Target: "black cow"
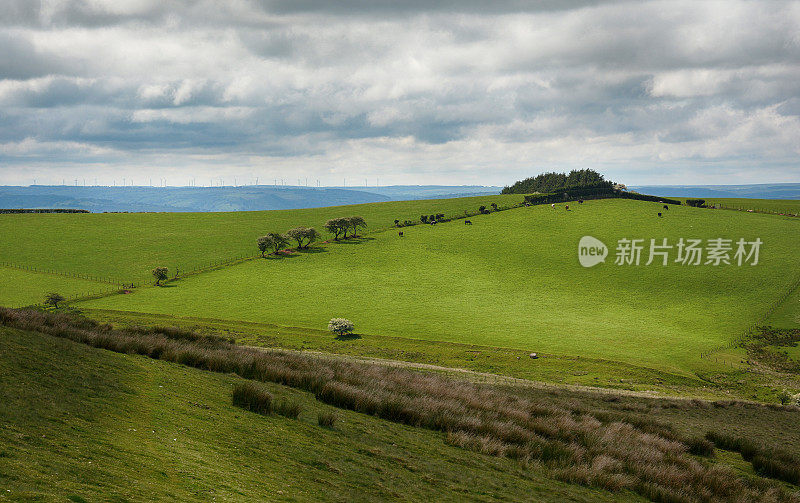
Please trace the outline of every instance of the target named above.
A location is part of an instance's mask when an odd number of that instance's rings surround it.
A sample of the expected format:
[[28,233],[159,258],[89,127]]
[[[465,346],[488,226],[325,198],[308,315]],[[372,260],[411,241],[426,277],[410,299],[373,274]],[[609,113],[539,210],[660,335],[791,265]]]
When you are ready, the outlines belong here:
[[399,234],[398,232],[399,237],[403,237],[404,235],[403,231],[399,231]]
[[664,207],[663,205],[664,210],[669,210],[669,206],[665,204]]
[[465,225],[472,225],[472,222],[469,220],[465,220]]
[[660,211],[658,214],[658,217],[662,217],[662,213]]

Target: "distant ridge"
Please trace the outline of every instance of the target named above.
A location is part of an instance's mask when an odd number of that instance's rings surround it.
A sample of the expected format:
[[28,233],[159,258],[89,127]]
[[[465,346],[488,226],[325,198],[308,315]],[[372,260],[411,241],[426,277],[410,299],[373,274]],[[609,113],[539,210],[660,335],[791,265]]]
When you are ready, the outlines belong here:
[[689,197],[712,198],[740,198],[763,199],[800,199],[800,183],[783,183],[779,184],[720,185],[663,185],[629,186],[629,190],[665,197]]
[[464,186],[412,186],[358,187],[309,187],[264,185],[232,187],[157,187],[56,186],[34,185],[30,186],[0,186],[0,208],[77,208],[95,212],[196,212],[247,211],[308,208],[380,202],[395,200],[447,198],[500,193],[500,187]]

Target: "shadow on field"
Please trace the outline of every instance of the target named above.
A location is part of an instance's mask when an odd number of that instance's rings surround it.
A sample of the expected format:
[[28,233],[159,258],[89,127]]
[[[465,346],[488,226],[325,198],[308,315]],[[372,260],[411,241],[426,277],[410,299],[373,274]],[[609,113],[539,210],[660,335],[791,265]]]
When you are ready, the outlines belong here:
[[335,337],[335,340],[344,341],[352,340],[361,339],[361,335],[357,334],[342,334],[344,335],[339,335]]
[[365,242],[371,241],[375,239],[376,238],[368,237],[360,237],[356,238],[349,238],[346,240],[340,240],[335,242],[338,244],[344,244],[355,245],[362,244]]
[[309,254],[324,253],[328,252],[328,250],[322,247],[308,247],[310,248],[305,248],[297,250],[297,254]]

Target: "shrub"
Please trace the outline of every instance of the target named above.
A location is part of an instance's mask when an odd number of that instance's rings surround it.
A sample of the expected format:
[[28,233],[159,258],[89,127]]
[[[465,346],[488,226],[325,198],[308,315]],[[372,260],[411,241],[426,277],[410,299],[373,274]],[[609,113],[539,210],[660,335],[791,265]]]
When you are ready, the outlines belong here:
[[266,415],[273,411],[272,406],[273,399],[272,395],[261,387],[251,382],[237,384],[233,391],[232,400],[233,405],[237,406],[250,411]]
[[336,421],[337,417],[333,412],[320,412],[318,415],[318,424],[323,427],[329,428],[333,428]]
[[354,329],[354,324],[349,320],[342,318],[333,318],[329,321],[328,328],[329,330],[334,333],[338,336],[342,336],[347,335],[352,333]]
[[778,397],[780,402],[782,405],[786,405],[790,404],[793,398],[793,397],[788,391],[784,390],[783,390]]

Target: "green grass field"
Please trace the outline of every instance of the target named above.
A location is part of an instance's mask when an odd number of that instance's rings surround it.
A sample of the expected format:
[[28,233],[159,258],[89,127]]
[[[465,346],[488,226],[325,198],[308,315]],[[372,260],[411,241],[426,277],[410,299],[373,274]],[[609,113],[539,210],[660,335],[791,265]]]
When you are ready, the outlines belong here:
[[[472,218],[473,227],[460,222],[408,228],[404,239],[393,232],[377,233],[357,243],[336,243],[290,258],[253,261],[181,280],[163,288],[140,289],[131,295],[107,297],[78,304],[82,307],[259,322],[323,329],[331,317],[342,316],[354,320],[358,333],[497,346],[547,353],[595,357],[687,374],[701,365],[700,354],[735,342],[791,286],[799,269],[800,221],[786,217],[673,207],[659,219],[660,204],[625,200],[602,200],[573,206],[570,212],[545,206],[518,209]],[[667,239],[673,244],[680,238],[763,239],[760,262],[757,266],[614,265],[615,244],[619,238]],[[606,263],[586,270],[577,261],[578,240],[588,234],[602,240],[611,248]]]
[[20,307],[44,302],[45,293],[52,292],[57,292],[68,299],[118,290],[113,285],[82,279],[50,274],[38,273],[6,267],[1,267],[0,272],[0,298],[6,307]]
[[[205,266],[211,262],[258,254],[255,242],[258,237],[272,231],[281,232],[300,225],[315,226],[324,233],[322,226],[331,217],[362,215],[369,225],[368,231],[388,228],[396,219],[419,221],[421,214],[442,213],[449,215],[463,215],[464,211],[477,212],[479,206],[494,202],[503,207],[523,201],[521,195],[498,195],[450,199],[392,202],[310,209],[254,212],[202,213],[19,214],[0,214],[0,261],[64,272],[85,274],[125,282],[147,282],[151,280],[150,271],[157,266],[167,266],[174,273],[176,268],[185,272]],[[0,296],[0,304],[16,300]]]
[[[276,385],[265,384],[276,397],[287,397],[303,406],[298,421],[275,415],[265,417],[231,406],[231,391],[240,378],[206,372],[169,363],[96,349],[69,341],[0,327],[0,464],[0,501],[373,501],[380,500],[397,501],[642,501],[629,494],[615,494],[554,481],[535,467],[526,468],[511,460],[481,455],[445,444],[443,433],[404,426],[318,403],[312,395]],[[334,410],[339,418],[333,430],[317,426],[317,412]]]

